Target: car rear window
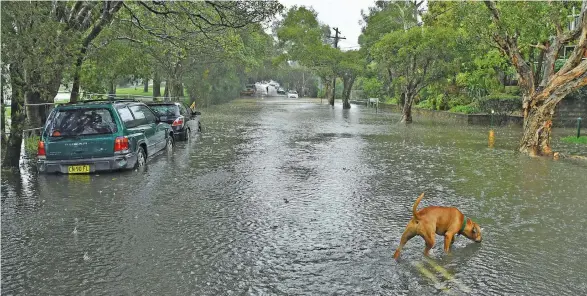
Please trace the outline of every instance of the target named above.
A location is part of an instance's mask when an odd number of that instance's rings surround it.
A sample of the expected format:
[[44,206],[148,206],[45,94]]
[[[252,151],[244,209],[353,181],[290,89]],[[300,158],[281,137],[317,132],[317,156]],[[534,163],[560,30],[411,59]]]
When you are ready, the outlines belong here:
[[169,104],[171,105],[149,105],[149,107],[160,115],[173,116],[178,116],[180,115],[180,111],[177,105],[173,104]]
[[63,109],[55,111],[48,121],[46,132],[53,137],[65,137],[86,135],[107,134],[117,133],[117,126],[109,109],[103,108],[77,108],[75,109]]

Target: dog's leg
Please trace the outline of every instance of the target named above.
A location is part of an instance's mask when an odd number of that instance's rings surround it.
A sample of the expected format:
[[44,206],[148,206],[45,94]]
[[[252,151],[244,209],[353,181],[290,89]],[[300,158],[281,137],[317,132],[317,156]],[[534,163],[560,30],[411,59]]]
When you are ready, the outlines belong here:
[[416,232],[414,231],[409,227],[408,226],[402,235],[400,242],[400,244],[396,250],[393,257],[397,260],[400,254],[401,250],[408,241],[416,235]]
[[445,253],[449,253],[450,252],[450,248],[454,242],[454,237],[455,235],[450,233],[446,233],[445,236],[444,249]]
[[435,241],[435,235],[434,231],[431,235],[429,234],[428,234],[422,237],[424,238],[426,245],[426,249],[425,247],[424,254],[425,256],[429,256],[429,251],[434,247]]

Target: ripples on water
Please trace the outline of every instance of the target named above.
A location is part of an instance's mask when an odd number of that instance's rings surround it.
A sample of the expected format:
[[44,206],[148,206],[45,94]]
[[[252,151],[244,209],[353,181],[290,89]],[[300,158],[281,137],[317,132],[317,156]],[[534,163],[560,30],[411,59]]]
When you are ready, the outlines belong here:
[[[179,144],[173,156],[160,156],[150,162],[146,171],[83,177],[20,175],[2,177],[2,292],[7,295],[121,294],[268,295],[410,295],[463,294],[468,288],[473,295],[580,295],[586,293],[585,243],[586,206],[585,197],[587,166],[577,163],[530,159],[513,152],[519,135],[519,129],[497,129],[496,149],[486,149],[487,129],[421,121],[407,127],[395,124],[399,118],[394,114],[380,113],[358,106],[345,111],[308,101],[248,100],[212,108],[204,112],[204,132],[187,144]],[[449,282],[422,259],[423,239],[415,238],[405,247],[399,264],[391,256],[410,217],[410,208],[420,191],[428,192],[421,205],[455,205],[483,227],[484,242],[479,245],[458,237],[451,256],[444,256],[440,238],[431,259],[455,277]],[[421,261],[440,283],[434,284],[414,264]]]

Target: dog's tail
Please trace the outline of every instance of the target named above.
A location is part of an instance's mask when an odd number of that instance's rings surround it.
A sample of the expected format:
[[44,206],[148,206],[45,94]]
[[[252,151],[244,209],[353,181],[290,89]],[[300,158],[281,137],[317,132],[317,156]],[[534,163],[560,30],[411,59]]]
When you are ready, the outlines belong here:
[[417,199],[414,204],[413,207],[413,216],[415,220],[418,220],[418,217],[417,208],[422,198],[424,197],[425,193],[423,192]]

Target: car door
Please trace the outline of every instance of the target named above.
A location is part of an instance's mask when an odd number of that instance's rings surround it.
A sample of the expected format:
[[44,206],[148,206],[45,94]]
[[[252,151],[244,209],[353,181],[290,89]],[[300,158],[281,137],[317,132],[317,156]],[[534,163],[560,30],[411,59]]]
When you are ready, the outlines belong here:
[[154,125],[154,129],[155,137],[158,143],[159,150],[165,149],[166,147],[167,136],[171,127],[170,125],[164,122],[157,120],[157,114],[151,109],[147,106],[143,104],[142,108],[149,122],[150,122]]
[[[161,150],[161,135],[157,131],[157,127],[156,118],[150,109],[143,105],[138,104],[129,106],[129,108],[133,114],[135,119],[135,123],[136,127],[134,129],[144,134],[147,147],[148,154],[151,155]],[[165,136],[163,133],[163,138]]]

